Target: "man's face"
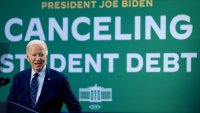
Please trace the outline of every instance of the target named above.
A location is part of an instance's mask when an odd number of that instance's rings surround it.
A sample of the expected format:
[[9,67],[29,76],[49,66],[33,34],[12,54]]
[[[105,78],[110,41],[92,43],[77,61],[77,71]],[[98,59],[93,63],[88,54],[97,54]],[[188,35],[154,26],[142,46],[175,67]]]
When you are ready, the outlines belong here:
[[26,54],[27,55],[27,59],[31,65],[33,70],[36,72],[40,72],[42,70],[46,63],[47,57],[46,50],[45,52],[45,47],[43,45],[39,44],[33,44],[31,45],[30,45]]

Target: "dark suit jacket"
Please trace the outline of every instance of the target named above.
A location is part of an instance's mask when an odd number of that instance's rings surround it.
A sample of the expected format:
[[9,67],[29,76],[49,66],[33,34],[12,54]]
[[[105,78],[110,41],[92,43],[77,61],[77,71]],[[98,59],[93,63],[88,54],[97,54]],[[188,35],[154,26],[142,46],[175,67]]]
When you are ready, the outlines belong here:
[[[81,111],[81,107],[79,103],[76,99],[72,91],[69,83],[66,77],[61,73],[51,69],[47,67],[46,69],[46,73],[44,81],[42,90],[39,98],[37,102],[36,106],[34,110],[39,112],[40,113],[60,113],[63,103],[63,101],[66,105],[70,113],[80,113]],[[7,100],[10,101],[14,102],[27,107],[30,108],[30,85],[31,69],[27,69],[15,75],[14,76],[12,85]]]

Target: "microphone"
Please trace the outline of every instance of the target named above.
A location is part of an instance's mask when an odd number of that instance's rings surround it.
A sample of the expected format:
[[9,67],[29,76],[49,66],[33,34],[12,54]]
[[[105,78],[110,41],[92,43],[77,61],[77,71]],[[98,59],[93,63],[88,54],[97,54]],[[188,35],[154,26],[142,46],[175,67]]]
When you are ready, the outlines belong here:
[[10,79],[9,78],[5,78],[5,79],[1,77],[0,80],[0,87],[1,87],[8,84],[10,81]]
[[1,78],[0,76],[0,83],[3,79],[2,76]]

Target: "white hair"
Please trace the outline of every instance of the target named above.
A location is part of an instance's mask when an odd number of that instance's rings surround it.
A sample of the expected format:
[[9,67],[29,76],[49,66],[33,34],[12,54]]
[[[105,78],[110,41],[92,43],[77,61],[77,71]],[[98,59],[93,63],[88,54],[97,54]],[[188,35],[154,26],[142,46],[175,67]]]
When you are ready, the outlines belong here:
[[41,40],[33,40],[29,42],[26,47],[26,53],[28,53],[28,48],[29,50],[30,45],[37,44],[38,44],[42,45],[45,49],[45,52],[47,56],[48,54],[48,50],[47,46],[45,42]]

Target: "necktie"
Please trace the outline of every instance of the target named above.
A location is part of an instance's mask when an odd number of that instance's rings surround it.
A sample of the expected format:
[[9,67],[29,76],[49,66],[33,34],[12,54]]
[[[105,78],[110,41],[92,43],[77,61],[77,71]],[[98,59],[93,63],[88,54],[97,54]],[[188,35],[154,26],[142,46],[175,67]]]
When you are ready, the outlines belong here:
[[34,76],[32,79],[30,87],[30,97],[31,107],[34,108],[36,104],[36,99],[38,87],[39,86],[37,78],[38,78],[39,74],[37,73],[36,73],[32,76]]

